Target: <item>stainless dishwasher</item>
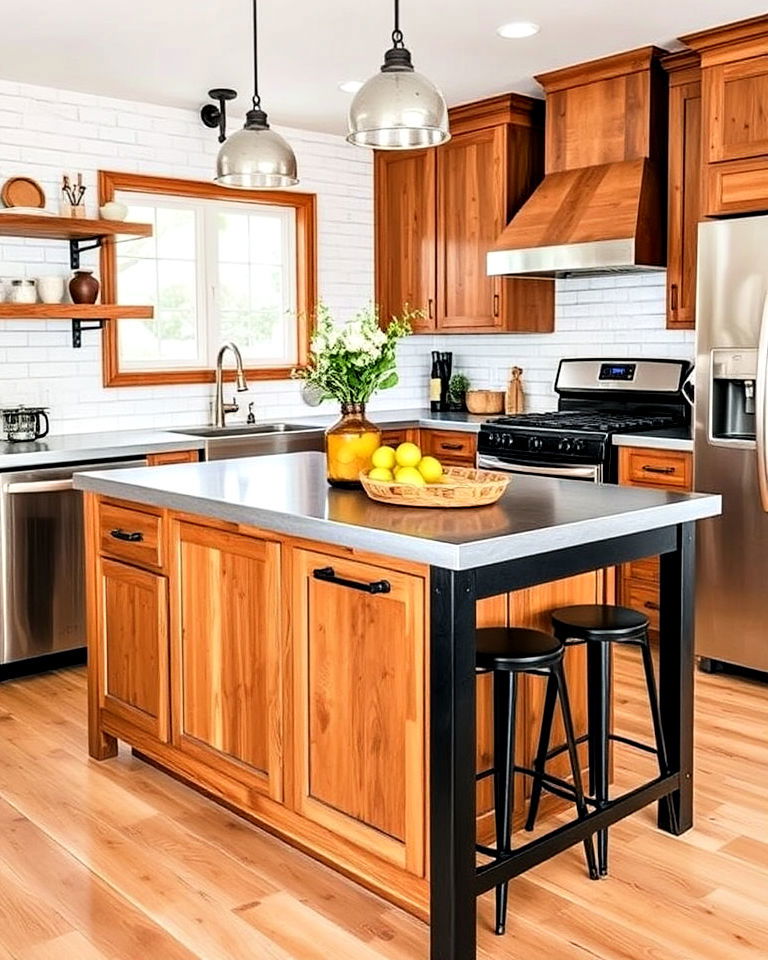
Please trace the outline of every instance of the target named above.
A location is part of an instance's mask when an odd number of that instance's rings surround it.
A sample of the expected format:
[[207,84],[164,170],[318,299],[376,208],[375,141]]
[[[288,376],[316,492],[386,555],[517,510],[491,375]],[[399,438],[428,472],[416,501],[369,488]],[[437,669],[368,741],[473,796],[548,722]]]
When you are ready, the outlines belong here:
[[146,465],[144,457],[118,461],[94,462],[0,473],[0,680],[4,665],[24,666],[21,662],[83,648],[86,643],[84,575],[84,543],[82,495],[72,487],[73,473],[89,470],[105,470]]

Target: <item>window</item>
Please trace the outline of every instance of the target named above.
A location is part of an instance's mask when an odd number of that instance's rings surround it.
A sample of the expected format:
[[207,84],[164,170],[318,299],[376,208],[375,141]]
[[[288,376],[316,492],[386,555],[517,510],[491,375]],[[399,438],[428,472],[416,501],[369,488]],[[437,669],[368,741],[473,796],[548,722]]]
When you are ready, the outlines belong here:
[[101,199],[119,199],[129,207],[129,219],[153,224],[153,237],[129,239],[104,247],[102,263],[105,296],[124,304],[152,304],[155,310],[153,320],[124,319],[108,326],[104,336],[105,378],[108,385],[211,381],[220,343],[232,339],[240,348],[250,378],[281,379],[306,358],[309,316],[314,308],[314,195],[233,190],[202,182],[169,180],[124,174],[101,174]]

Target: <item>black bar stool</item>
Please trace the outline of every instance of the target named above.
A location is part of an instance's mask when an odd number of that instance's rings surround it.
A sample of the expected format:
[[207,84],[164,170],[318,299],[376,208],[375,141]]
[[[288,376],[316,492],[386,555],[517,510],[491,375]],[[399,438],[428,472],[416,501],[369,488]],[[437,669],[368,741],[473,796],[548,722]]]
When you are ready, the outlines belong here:
[[[532,629],[499,627],[478,629],[476,633],[477,658],[476,665],[479,672],[493,672],[493,726],[494,734],[493,767],[477,774],[477,780],[493,775],[496,848],[477,845],[478,852],[498,859],[511,852],[511,814],[514,796],[514,773],[533,775],[535,771],[516,765],[514,756],[517,679],[519,674],[533,674],[547,676],[546,702],[552,701],[552,712],[559,696],[571,769],[574,786],[544,774],[550,790],[575,802],[579,819],[585,818],[588,810],[584,797],[574,729],[563,667],[564,643],[552,635]],[[508,881],[496,886],[496,933],[501,936],[505,929],[508,895]],[[599,878],[591,835],[583,842],[590,875],[593,879]]]
[[[600,810],[609,802],[609,741],[621,742],[657,756],[660,775],[665,777],[669,772],[648,632],[649,620],[644,614],[629,608],[609,605],[577,605],[553,611],[552,620],[555,636],[566,645],[587,643],[588,734],[577,741],[588,741],[589,771],[589,802]],[[649,704],[655,739],[653,746],[611,732],[611,688],[612,678],[611,647],[613,643],[636,645],[641,651]],[[571,747],[568,743],[549,750],[549,742],[554,714],[554,702],[547,698],[542,717],[542,735],[534,767],[535,775],[526,829],[533,830],[542,789],[550,789],[544,776],[547,760]],[[597,835],[598,863],[601,876],[608,874],[608,830],[600,830]],[[674,806],[669,795],[666,800],[672,825],[676,822]]]

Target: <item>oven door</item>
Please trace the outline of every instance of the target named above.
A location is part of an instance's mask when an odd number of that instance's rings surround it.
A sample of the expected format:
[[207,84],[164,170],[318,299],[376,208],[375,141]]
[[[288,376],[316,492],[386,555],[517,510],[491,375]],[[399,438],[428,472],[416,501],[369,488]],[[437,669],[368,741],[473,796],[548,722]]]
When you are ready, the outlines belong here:
[[513,473],[567,479],[572,479],[596,483],[601,483],[603,479],[603,464],[528,463],[522,463],[501,459],[480,453],[477,458],[477,468]]

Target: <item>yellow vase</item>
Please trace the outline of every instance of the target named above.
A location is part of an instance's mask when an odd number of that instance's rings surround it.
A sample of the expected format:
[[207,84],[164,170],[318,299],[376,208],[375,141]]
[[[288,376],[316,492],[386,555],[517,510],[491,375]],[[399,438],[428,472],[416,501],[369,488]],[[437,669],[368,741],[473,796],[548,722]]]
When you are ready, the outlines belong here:
[[341,487],[360,488],[359,473],[370,468],[372,454],[380,444],[381,432],[379,428],[365,418],[365,404],[341,404],[341,419],[326,430],[327,479],[330,484]]

